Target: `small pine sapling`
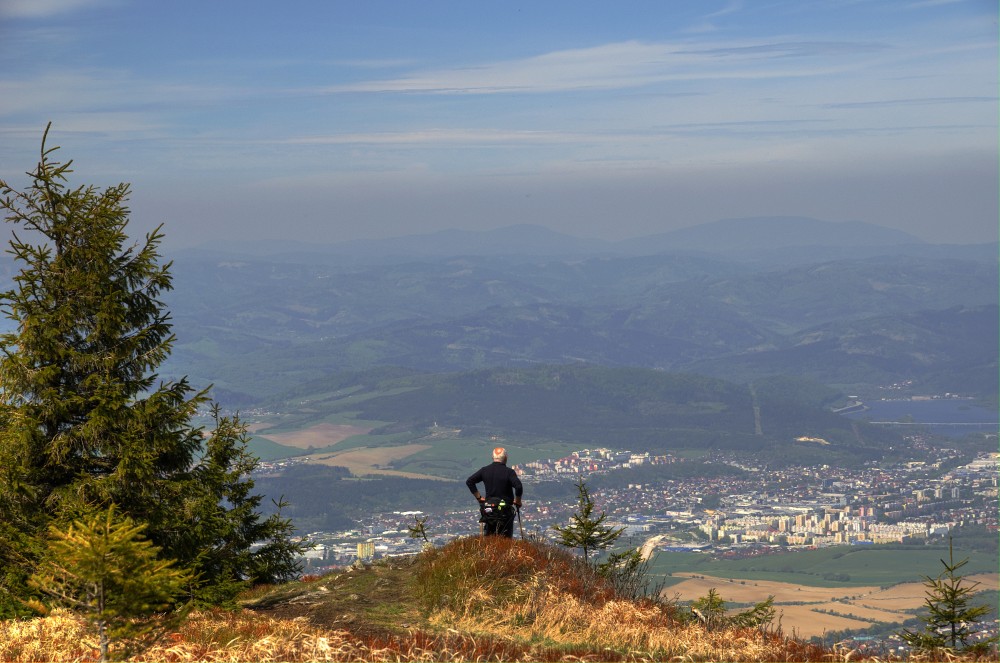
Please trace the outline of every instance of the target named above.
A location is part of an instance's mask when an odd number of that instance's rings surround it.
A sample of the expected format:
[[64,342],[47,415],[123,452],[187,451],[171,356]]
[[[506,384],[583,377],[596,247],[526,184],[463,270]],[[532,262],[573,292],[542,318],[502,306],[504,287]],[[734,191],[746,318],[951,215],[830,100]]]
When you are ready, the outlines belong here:
[[167,629],[177,626],[186,616],[186,609],[177,609],[176,600],[194,581],[189,572],[173,568],[174,561],[157,559],[159,549],[143,537],[145,526],[118,515],[113,506],[72,523],[63,529],[52,525],[46,558],[32,576],[29,583],[58,603],[81,613],[94,625],[98,636],[101,662],[109,660],[112,642],[120,645],[116,655],[124,656],[150,645]]
[[422,517],[414,516],[414,525],[408,527],[408,532],[410,537],[415,539],[422,538],[425,543],[429,543],[426,526],[427,516]]
[[578,548],[582,550],[585,562],[589,562],[589,552],[607,549],[622,535],[624,528],[605,525],[606,514],[602,512],[597,518],[593,514],[595,506],[585,482],[581,480],[575,484],[578,492],[578,510],[571,515],[569,524],[562,526],[554,525],[553,529],[558,533],[557,543],[570,548]]
[[898,633],[902,640],[919,652],[930,652],[949,650],[954,653],[967,652],[979,654],[986,652],[996,639],[983,639],[976,642],[970,641],[981,631],[978,621],[992,610],[988,605],[973,606],[969,604],[979,582],[968,583],[958,570],[970,561],[966,558],[958,562],[954,560],[952,540],[949,536],[949,561],[940,560],[945,569],[935,578],[925,576],[925,606],[928,612],[920,618],[924,625],[923,631],[913,631],[906,629]]
[[724,628],[745,628],[749,627],[765,629],[774,620],[775,610],[773,606],[774,596],[770,596],[764,601],[756,603],[752,608],[733,614],[727,614],[726,602],[719,594],[715,588],[710,588],[709,593],[705,596],[693,601],[691,605],[691,612],[709,631]]

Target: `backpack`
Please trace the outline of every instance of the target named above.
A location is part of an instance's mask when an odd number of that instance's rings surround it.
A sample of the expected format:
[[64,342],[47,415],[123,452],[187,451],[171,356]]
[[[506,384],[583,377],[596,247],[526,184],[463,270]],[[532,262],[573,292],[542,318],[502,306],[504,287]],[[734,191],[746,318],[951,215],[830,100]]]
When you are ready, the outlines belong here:
[[515,515],[515,506],[511,503],[506,502],[505,498],[487,498],[485,501],[481,502],[480,507],[481,516],[479,522],[483,523],[484,527],[484,534],[503,534],[508,526],[512,522]]

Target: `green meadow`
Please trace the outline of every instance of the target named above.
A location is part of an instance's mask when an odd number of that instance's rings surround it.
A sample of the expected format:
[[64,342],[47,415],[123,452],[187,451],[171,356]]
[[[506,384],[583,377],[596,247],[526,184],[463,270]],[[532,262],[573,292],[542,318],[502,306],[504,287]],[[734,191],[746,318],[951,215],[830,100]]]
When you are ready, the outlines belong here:
[[[650,572],[654,577],[678,573],[692,573],[725,578],[787,582],[820,587],[875,586],[887,586],[904,582],[921,581],[925,575],[936,576],[943,568],[940,560],[948,556],[947,546],[920,546],[880,545],[876,546],[837,546],[825,548],[799,550],[739,559],[715,559],[704,553],[672,552],[660,552],[651,561]],[[964,575],[996,572],[998,568],[998,557],[996,553],[966,551],[956,548],[955,554],[957,559],[969,558],[969,562],[962,570]]]

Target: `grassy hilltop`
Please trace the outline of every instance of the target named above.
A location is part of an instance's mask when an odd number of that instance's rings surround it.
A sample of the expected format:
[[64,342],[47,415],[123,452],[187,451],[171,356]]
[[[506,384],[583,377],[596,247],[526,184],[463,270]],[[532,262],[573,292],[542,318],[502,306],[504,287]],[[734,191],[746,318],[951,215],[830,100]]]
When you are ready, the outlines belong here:
[[[282,585],[257,587],[240,595],[238,609],[194,612],[176,631],[166,633],[157,644],[129,660],[146,661],[636,661],[667,660],[698,661],[899,661],[885,652],[853,650],[842,645],[823,647],[791,637],[781,629],[781,616],[762,626],[707,628],[674,599],[661,601],[632,598],[636,592],[621,591],[564,549],[528,540],[470,537],[428,550],[415,557],[388,559]],[[0,622],[0,661],[96,661],[96,637],[83,618],[58,611],[46,618]],[[742,592],[716,578],[722,596],[746,595],[742,600],[761,601],[772,586],[741,586]],[[910,660],[992,660],[942,653],[940,658],[916,656]],[[779,613],[794,607],[794,601],[776,600]],[[857,606],[833,603],[839,612],[857,611]]]
[[[831,652],[786,638],[767,627],[708,630],[673,604],[626,598],[567,551],[528,541],[476,537],[460,540],[410,559],[393,560],[273,588],[260,588],[243,596],[243,609],[196,613],[185,625],[133,660],[271,661],[454,661],[477,660],[512,661],[623,661],[656,660],[796,661],[829,660]],[[94,654],[84,623],[63,613],[50,618],[0,624],[0,661],[89,660]]]

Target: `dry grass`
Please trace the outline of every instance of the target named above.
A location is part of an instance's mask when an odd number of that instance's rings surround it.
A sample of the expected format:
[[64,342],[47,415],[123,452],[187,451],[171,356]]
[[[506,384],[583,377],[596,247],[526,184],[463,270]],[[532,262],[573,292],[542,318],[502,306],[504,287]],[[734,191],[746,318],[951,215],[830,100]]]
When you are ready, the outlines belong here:
[[[289,607],[283,618],[251,610],[198,612],[154,647],[132,658],[137,661],[372,661],[847,661],[866,660],[863,651],[827,650],[793,640],[774,630],[753,628],[708,631],[670,603],[626,600],[616,595],[608,583],[563,549],[519,540],[477,537],[459,540],[425,554],[406,568],[409,575],[395,575],[391,567],[344,573],[296,586],[255,590],[255,596],[285,596],[274,605]],[[56,611],[49,617],[23,621],[0,622],[0,661],[94,661],[98,654],[91,627],[72,613]],[[382,594],[339,596],[340,604],[320,603],[323,595],[338,596],[345,580],[351,580],[351,591],[360,591],[365,584],[393,590],[394,602],[413,597],[405,616],[388,623],[365,619],[365,605],[378,609]],[[349,620],[341,622],[347,605],[357,605]]]
[[537,597],[534,609],[528,608],[488,616],[476,615],[456,615],[447,611],[440,611],[437,616],[442,623],[461,630],[475,632],[487,623],[494,629],[498,628],[520,640],[532,643],[547,643],[559,647],[590,647],[604,660],[636,657],[640,659],[698,661],[796,661],[827,660],[825,653],[819,648],[788,640],[779,634],[753,629],[709,631],[699,624],[675,620],[660,607],[652,605],[641,606],[629,601],[611,600],[597,608],[572,596],[549,593]]
[[98,656],[97,641],[92,635],[92,631],[85,621],[68,612],[54,611],[49,617],[26,620],[16,620],[0,621],[0,661],[79,661],[96,660]]
[[[525,660],[518,649],[513,650],[485,641],[478,643],[472,638],[451,635],[437,636],[415,633],[409,638],[375,637],[358,637],[345,630],[323,629],[309,626],[304,619],[283,620],[264,617],[250,611],[236,612],[213,611],[193,614],[180,630],[167,635],[161,643],[129,659],[135,661],[191,662],[354,661],[412,661]],[[83,620],[70,613],[57,612],[48,617],[24,621],[0,622],[0,661],[19,662],[57,661],[73,662],[96,661],[99,653],[90,628]]]
[[550,546],[489,537],[461,540],[427,555],[422,579],[425,596],[433,612],[432,621],[440,626],[474,634],[501,633],[526,645],[578,650],[585,648],[601,660],[766,661],[796,661],[829,660],[829,652],[758,628],[710,632],[699,624],[683,620],[674,605],[650,601],[631,601],[615,596],[611,586],[575,558]]

